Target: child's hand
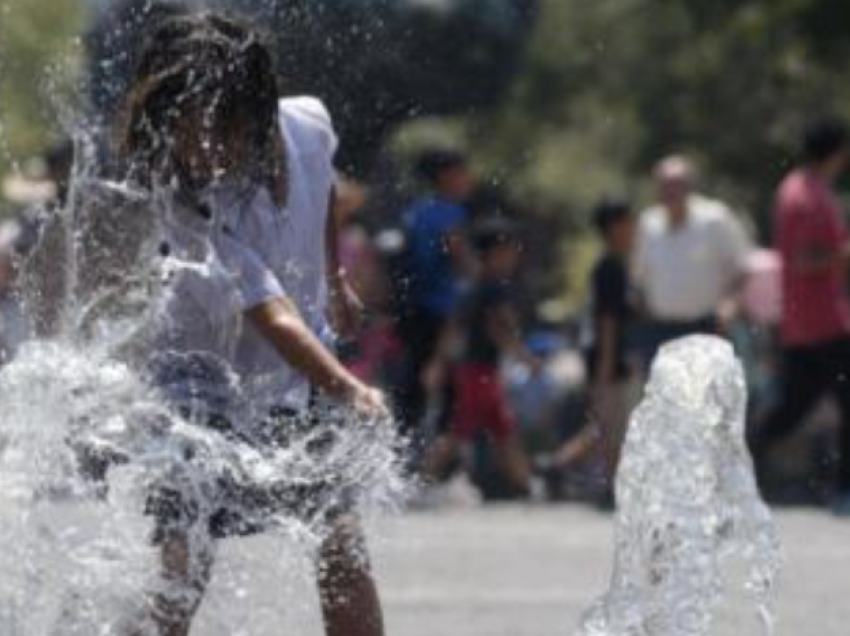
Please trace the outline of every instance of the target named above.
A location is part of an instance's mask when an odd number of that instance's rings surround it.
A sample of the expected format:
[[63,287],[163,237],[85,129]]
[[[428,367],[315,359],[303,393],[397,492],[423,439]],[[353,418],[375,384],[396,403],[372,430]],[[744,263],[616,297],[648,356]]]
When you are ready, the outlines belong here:
[[371,421],[391,421],[392,417],[385,394],[381,390],[364,385],[360,385],[355,389],[351,399],[351,403],[358,416]]

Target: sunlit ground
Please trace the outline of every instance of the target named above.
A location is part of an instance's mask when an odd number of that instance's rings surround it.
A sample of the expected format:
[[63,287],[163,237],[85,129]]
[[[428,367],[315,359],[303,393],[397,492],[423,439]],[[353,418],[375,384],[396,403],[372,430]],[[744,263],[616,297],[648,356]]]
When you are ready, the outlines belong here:
[[[611,557],[611,518],[580,507],[511,506],[418,513],[390,522],[373,542],[381,588],[386,604],[388,636],[543,636],[572,634],[583,607],[606,585]],[[850,584],[850,524],[813,510],[785,510],[777,512],[788,561],[778,596],[779,636],[847,636],[850,620],[850,603],[846,602]],[[314,595],[303,560],[285,555],[280,543],[265,538],[231,542],[223,552],[222,568],[235,567],[246,576],[245,596],[241,600],[214,594],[209,606],[227,607],[244,618],[239,636],[276,636],[284,634],[321,635]],[[747,636],[759,634],[744,603],[734,602],[724,609],[714,636]],[[208,610],[192,636],[231,636]]]

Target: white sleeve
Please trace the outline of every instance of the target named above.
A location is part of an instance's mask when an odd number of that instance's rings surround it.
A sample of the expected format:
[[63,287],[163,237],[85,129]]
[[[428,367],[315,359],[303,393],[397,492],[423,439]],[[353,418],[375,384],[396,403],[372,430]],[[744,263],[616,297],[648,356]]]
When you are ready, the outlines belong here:
[[219,250],[222,261],[229,271],[234,276],[240,297],[240,310],[244,312],[273,299],[286,297],[283,287],[277,277],[256,253],[233,237],[223,236]]
[[308,96],[281,99],[279,103],[279,110],[285,126],[293,133],[300,147],[324,154],[332,160],[336,153],[339,145],[338,137],[334,128],[332,117],[327,107],[320,99]]

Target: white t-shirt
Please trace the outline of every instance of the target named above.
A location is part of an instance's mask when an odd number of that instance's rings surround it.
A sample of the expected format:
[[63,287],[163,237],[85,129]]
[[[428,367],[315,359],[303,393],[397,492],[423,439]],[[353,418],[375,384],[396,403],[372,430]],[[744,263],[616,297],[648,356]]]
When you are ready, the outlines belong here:
[[648,209],[642,214],[635,266],[636,284],[643,294],[651,317],[661,320],[682,321],[696,320],[715,314],[720,302],[729,292],[735,281],[742,273],[750,247],[750,242],[741,224],[723,203],[694,194],[690,199],[688,217],[682,225],[674,229],[670,227],[666,212],[659,206]]
[[241,333],[243,313],[256,305],[285,295],[278,281],[255,252],[224,231],[221,219],[205,219],[200,215],[185,209],[179,212],[163,230],[162,240],[169,254],[161,264],[164,282],[156,315],[154,339],[148,365],[152,382],[174,406],[187,408],[195,413],[234,414],[240,409],[237,398],[238,383],[230,368]]
[[[307,96],[280,100],[280,126],[287,153],[288,196],[285,208],[279,210],[268,191],[260,188],[244,199],[223,200],[230,228],[237,239],[256,250],[281,283],[288,297],[296,304],[309,328],[327,344],[334,339],[327,318],[326,241],[329,202],[334,181],[333,159],[338,144],[329,113],[321,101]],[[250,325],[246,325],[236,353],[236,368],[257,407],[287,406],[298,409],[306,407],[309,401],[309,384],[302,374],[288,367],[271,344]]]

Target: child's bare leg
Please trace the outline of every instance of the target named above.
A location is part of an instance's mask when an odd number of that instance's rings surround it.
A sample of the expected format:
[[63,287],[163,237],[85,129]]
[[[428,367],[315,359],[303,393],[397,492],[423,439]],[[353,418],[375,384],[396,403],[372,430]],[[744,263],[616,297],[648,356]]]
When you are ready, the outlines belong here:
[[432,444],[426,453],[425,457],[422,464],[422,471],[425,478],[430,481],[435,482],[439,480],[447,468],[456,456],[458,448],[458,443],[453,435],[441,435]]
[[628,418],[628,386],[624,383],[615,383],[596,389],[594,396],[594,416],[597,421],[601,434],[599,456],[604,472],[607,488],[613,488],[619,464],[621,450],[625,436]]
[[525,493],[529,492],[530,488],[532,474],[530,464],[518,436],[514,434],[509,437],[498,442],[497,449],[499,460],[508,478],[514,487]]
[[210,578],[213,561],[212,549],[195,546],[184,536],[175,536],[165,540],[161,547],[162,589],[152,596],[150,603],[150,621],[153,625],[154,633],[133,632],[131,636],[189,636],[192,621],[199,607]]
[[598,442],[600,436],[600,432],[595,424],[588,424],[574,437],[560,447],[555,453],[553,457],[553,464],[558,468],[564,470],[572,467],[585,461],[593,452]]
[[327,636],[384,636],[384,630],[382,610],[380,600],[369,562],[364,538],[358,521],[350,517],[335,522],[330,535],[323,543],[320,549],[317,577],[322,611]]

